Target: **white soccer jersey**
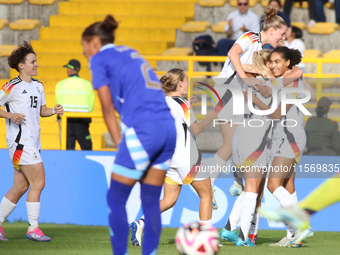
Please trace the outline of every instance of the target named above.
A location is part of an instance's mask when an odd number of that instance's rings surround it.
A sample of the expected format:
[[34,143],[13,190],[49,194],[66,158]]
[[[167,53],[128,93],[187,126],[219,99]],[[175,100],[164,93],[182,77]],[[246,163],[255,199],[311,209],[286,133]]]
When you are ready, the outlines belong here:
[[176,131],[177,135],[175,151],[171,160],[170,167],[176,168],[181,167],[188,167],[192,165],[197,163],[199,152],[196,143],[196,139],[194,135],[191,131],[189,127],[197,120],[194,114],[190,114],[190,108],[188,102],[180,97],[170,97],[166,96],[166,101],[170,109],[172,115],[175,120]]
[[[261,37],[259,32],[245,32],[240,38],[236,40],[235,44],[239,44],[241,47],[243,51],[240,55],[240,58],[241,64],[252,64],[253,52],[262,50]],[[218,78],[228,78],[233,77],[235,76],[239,78],[239,77],[236,73],[236,71],[229,58],[227,58],[227,59],[222,70],[219,75]],[[243,83],[239,83],[240,85]]]
[[[298,163],[303,153],[306,143],[306,134],[303,125],[303,114],[299,108],[295,105],[292,105],[280,122],[275,124],[274,133],[274,149],[273,147],[274,156],[277,156],[289,158],[295,158],[296,163]],[[287,86],[287,88],[305,88],[303,81],[300,79],[292,83]],[[286,93],[286,98],[292,99],[293,98],[302,98],[306,96],[302,93],[289,93],[283,92]],[[278,105],[280,104],[280,100],[281,96],[280,93],[285,90],[281,90],[278,96]],[[282,88],[283,86],[281,80],[278,85]]]
[[8,147],[11,147],[15,142],[19,144],[33,146],[39,149],[41,148],[40,139],[40,116],[41,106],[46,105],[46,103],[43,84],[39,81],[33,78],[30,84],[22,80],[18,76],[3,86],[0,92],[0,106],[4,105],[5,111],[13,113],[19,113],[25,115],[26,120],[22,120],[20,125],[13,123],[10,119],[6,119],[6,124],[7,134],[6,138]]
[[[301,135],[301,132],[305,133],[303,126],[303,114],[296,105],[292,105],[288,111],[287,111],[286,115],[281,121],[285,119],[287,119],[287,123],[285,124],[289,127],[285,128],[284,129],[283,125],[276,125],[276,127],[274,131],[274,137],[277,138],[281,138],[286,136],[288,131],[289,132],[290,132],[297,136]],[[301,88],[305,89],[304,83],[300,78],[299,80],[292,83],[285,87],[288,88]],[[283,92],[286,93],[286,99],[300,98],[304,98],[306,96],[302,93],[289,93]],[[278,106],[280,105],[281,97],[281,93],[285,90],[281,90],[278,95]],[[284,88],[281,81],[279,81],[278,84],[280,88]]]

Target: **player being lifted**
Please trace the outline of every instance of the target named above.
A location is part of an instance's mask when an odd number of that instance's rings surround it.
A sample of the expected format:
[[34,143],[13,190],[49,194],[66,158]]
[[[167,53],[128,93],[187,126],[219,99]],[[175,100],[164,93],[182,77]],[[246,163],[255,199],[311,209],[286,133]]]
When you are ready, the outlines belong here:
[[3,198],[0,205],[0,240],[7,241],[2,228],[2,224],[15,208],[18,201],[26,192],[29,189],[26,202],[29,227],[25,238],[41,242],[52,240],[39,229],[38,220],[40,212],[40,196],[45,184],[45,172],[44,167],[40,153],[41,146],[40,141],[40,117],[47,117],[57,114],[63,115],[63,107],[57,104],[53,109],[46,106],[44,87],[42,83],[32,77],[37,75],[37,69],[38,67],[36,55],[31,45],[25,41],[15,50],[14,50],[8,58],[8,63],[10,67],[18,71],[19,75],[3,86],[0,92],[0,105],[4,105],[6,111],[0,110],[0,117],[6,118],[7,142],[10,158],[14,166],[14,182],[13,186],[6,194]]

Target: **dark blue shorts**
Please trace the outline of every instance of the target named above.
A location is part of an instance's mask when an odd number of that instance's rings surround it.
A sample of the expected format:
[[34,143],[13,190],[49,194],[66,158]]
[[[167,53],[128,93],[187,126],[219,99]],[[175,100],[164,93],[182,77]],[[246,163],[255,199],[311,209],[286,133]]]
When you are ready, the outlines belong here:
[[174,120],[170,119],[166,120],[149,121],[134,127],[127,127],[123,132],[122,140],[118,147],[118,149],[112,171],[114,173],[131,178],[139,181],[150,167],[168,171],[169,167],[170,161],[174,152],[176,141],[176,132]]

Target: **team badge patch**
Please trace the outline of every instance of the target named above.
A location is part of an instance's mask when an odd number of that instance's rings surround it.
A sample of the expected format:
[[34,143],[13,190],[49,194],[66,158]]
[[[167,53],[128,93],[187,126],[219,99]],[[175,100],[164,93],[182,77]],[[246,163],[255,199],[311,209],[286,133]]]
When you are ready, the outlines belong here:
[[34,160],[38,160],[39,158],[39,157],[35,151],[33,154],[33,158]]

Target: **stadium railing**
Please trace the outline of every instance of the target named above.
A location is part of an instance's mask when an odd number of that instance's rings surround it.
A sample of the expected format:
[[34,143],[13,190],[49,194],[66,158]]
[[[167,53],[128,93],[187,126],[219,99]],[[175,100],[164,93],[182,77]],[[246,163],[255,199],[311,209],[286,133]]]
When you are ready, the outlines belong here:
[[[103,118],[103,116],[101,112],[99,113],[91,112],[93,113],[87,112],[89,113],[77,112],[64,112],[63,116],[59,116],[61,117],[61,124],[60,128],[61,134],[61,150],[66,150],[67,146],[67,119],[70,118]],[[119,116],[116,112],[116,116],[119,124]]]
[[[194,71],[194,62],[225,62],[226,58],[225,57],[207,56],[144,56],[145,59],[149,61],[187,61],[188,70],[186,70],[189,78],[193,78],[196,76],[217,76],[220,72],[202,72]],[[323,69],[322,64],[340,64],[340,59],[311,58],[304,58],[301,62],[308,63],[313,63],[317,65],[317,73],[305,73],[304,76],[313,78],[336,78],[340,77],[340,74],[322,73]],[[61,149],[66,151],[67,129],[67,118],[101,118],[103,117],[101,113],[73,113],[67,112],[62,116],[61,129]],[[340,97],[340,93],[322,93],[322,83],[321,79],[318,79],[316,86],[316,100],[317,100],[324,96],[327,97]],[[188,94],[188,98],[192,95],[197,95],[202,94],[205,92],[198,91],[194,91],[191,85]],[[311,108],[315,108],[317,104],[306,104],[305,107]],[[340,122],[340,117],[329,117],[333,120]],[[168,71],[156,71],[157,74],[161,75],[166,73]],[[340,108],[340,104],[332,104],[332,108]],[[195,115],[199,119],[205,118],[204,116],[200,115]],[[305,120],[309,119],[307,115],[304,119]],[[116,118],[119,118],[118,114]]]

